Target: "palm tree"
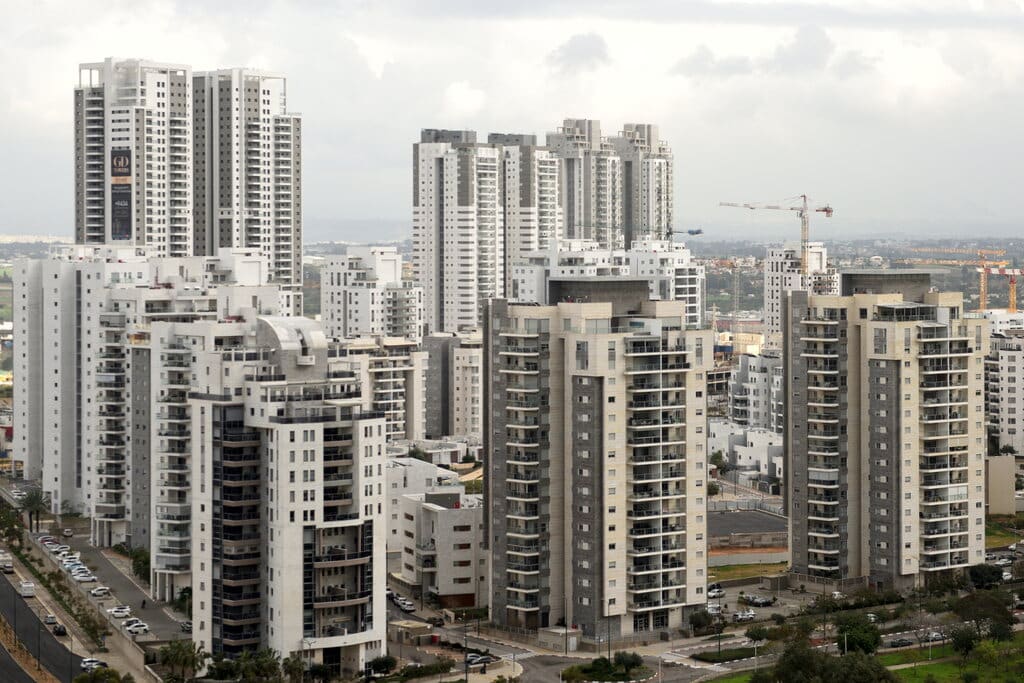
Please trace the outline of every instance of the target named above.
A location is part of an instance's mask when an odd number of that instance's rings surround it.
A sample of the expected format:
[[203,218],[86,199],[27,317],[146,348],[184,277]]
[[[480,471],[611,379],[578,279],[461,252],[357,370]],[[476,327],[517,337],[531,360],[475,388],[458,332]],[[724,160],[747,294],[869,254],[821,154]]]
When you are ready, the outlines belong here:
[[185,673],[188,663],[188,651],[193,647],[190,641],[180,640],[174,640],[161,648],[159,652],[159,660],[161,665],[165,666],[169,669],[169,673],[167,677],[168,681],[182,682],[185,681]]
[[34,531],[38,531],[38,528],[41,514],[49,511],[49,506],[47,500],[40,488],[32,488],[27,491],[25,496],[20,503],[19,508],[21,512],[28,514],[30,530],[33,530],[32,521],[34,516],[35,522],[35,526]]
[[294,652],[282,661],[282,671],[290,683],[302,683],[305,672],[305,662],[299,652]]
[[315,681],[320,681],[323,683],[329,683],[333,676],[330,666],[320,663],[316,663],[310,666],[309,671],[310,677]]
[[257,672],[260,680],[274,682],[281,681],[281,668],[279,655],[272,649],[261,649],[256,655],[257,667]]
[[197,674],[205,668],[207,660],[210,660],[210,654],[204,648],[202,644],[187,640],[175,641],[182,643],[181,650],[181,660],[183,668],[183,678],[187,672],[187,681],[194,681]]

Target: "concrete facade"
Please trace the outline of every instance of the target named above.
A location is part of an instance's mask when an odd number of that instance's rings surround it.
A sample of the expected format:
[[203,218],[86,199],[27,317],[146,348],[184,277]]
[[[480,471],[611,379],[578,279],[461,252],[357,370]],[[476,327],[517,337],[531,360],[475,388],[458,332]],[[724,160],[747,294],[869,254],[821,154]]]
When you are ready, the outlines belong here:
[[397,456],[389,452],[385,467],[386,502],[388,518],[387,549],[388,553],[398,553],[402,551],[401,518],[401,501],[405,495],[420,495],[428,492],[441,491],[452,493],[463,493],[464,487],[460,484],[458,476],[452,471],[415,458]]
[[402,557],[401,575],[406,584],[416,586],[435,598],[443,608],[485,606],[487,598],[487,558],[483,543],[483,496],[455,492],[434,492],[404,495],[400,500]]
[[403,277],[403,262],[395,247],[365,246],[350,246],[344,256],[329,258],[321,271],[321,319],[327,335],[341,338],[369,336],[405,337],[419,342],[423,334],[423,289]]
[[984,560],[984,441],[983,357],[988,341],[984,322],[962,318],[963,302],[960,293],[926,293],[921,301],[907,301],[899,294],[862,293],[847,297],[820,296],[798,291],[789,293],[785,310],[786,395],[790,397],[785,426],[787,457],[786,498],[791,527],[792,572],[840,580],[864,577],[873,585],[903,589],[924,584]]
[[1014,455],[995,455],[985,458],[986,514],[1016,516],[1015,486],[1017,470]]
[[705,447],[706,373],[712,365],[712,331],[685,329],[685,305],[679,302],[644,301],[630,313],[616,311],[611,303],[563,303],[547,306],[515,305],[490,301],[485,319],[485,395],[489,400],[484,451],[489,454],[487,486],[487,540],[491,563],[490,594],[492,620],[504,625],[540,630],[562,623],[576,624],[589,639],[606,632],[613,636],[680,628],[688,611],[705,602]]
[[778,248],[768,248],[764,263],[764,321],[765,347],[773,349],[781,349],[783,329],[786,323],[783,312],[784,299],[789,291],[805,290],[816,294],[836,295],[840,293],[837,271],[828,265],[827,250],[821,242],[811,242],[808,247],[809,263],[807,276],[803,276],[801,264],[802,259],[800,245],[788,245]]
[[986,419],[992,451],[998,452],[1004,448],[1009,448],[1019,455],[1024,455],[1024,394],[1018,394],[1018,387],[1024,393],[1024,331],[1008,329],[1001,334],[997,332],[990,337],[990,346],[985,365],[986,373]]
[[193,639],[208,651],[234,657],[246,650],[270,648],[284,656],[297,653],[310,663],[323,663],[339,676],[362,672],[367,661],[385,653],[385,587],[386,567],[384,503],[386,416],[364,408],[362,381],[348,369],[342,349],[328,341],[317,322],[299,317],[259,317],[243,351],[215,349],[196,350],[197,379],[189,392],[193,463],[189,500],[192,519]]
[[480,440],[483,436],[483,414],[484,410],[482,373],[483,359],[483,346],[481,332],[477,330],[469,330],[458,333],[442,333],[430,335],[424,338],[422,347],[428,356],[427,376],[432,398],[426,405],[426,438],[437,439],[447,436],[466,436]]
[[767,352],[761,355],[749,355],[745,354],[738,356],[728,383],[728,414],[731,421],[740,425],[782,433],[785,407],[783,375],[783,359],[779,352]]

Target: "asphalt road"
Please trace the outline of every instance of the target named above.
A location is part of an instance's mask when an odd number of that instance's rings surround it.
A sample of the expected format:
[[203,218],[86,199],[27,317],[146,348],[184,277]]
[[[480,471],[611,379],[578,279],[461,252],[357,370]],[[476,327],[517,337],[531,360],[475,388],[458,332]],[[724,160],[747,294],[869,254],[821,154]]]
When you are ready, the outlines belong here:
[[[531,654],[528,649],[496,643],[492,641],[478,638],[474,636],[474,624],[470,623],[468,631],[461,625],[454,625],[435,629],[443,639],[452,642],[466,642],[470,647],[482,650],[488,650],[493,655],[499,657],[507,655],[511,656],[514,652],[518,656]],[[405,613],[399,609],[389,599],[388,604],[388,621],[403,620],[427,621],[415,613]]]
[[42,617],[37,613],[44,610],[36,599],[23,599],[8,580],[0,580],[0,610],[8,622],[14,625],[19,638],[33,655],[37,655],[42,664],[63,683],[71,683],[72,678],[81,672],[80,666],[81,658],[70,651],[42,624]]
[[[182,637],[180,623],[169,617],[163,609],[163,604],[150,599],[135,583],[116,568],[97,547],[90,545],[87,537],[76,534],[73,538],[62,538],[73,550],[81,552],[84,563],[93,569],[98,582],[84,585],[89,589],[99,586],[107,586],[115,597],[99,601],[89,598],[101,606],[101,611],[116,604],[124,604],[131,608],[133,617],[141,618],[150,628],[151,635],[139,637],[140,641],[156,639],[166,640]],[[112,627],[115,631],[119,626],[119,622],[114,620]],[[146,609],[140,608],[144,599],[147,603]],[[49,555],[44,547],[40,552]]]
[[0,679],[8,683],[33,683],[33,679],[25,673],[21,667],[12,657],[2,645],[0,645]]

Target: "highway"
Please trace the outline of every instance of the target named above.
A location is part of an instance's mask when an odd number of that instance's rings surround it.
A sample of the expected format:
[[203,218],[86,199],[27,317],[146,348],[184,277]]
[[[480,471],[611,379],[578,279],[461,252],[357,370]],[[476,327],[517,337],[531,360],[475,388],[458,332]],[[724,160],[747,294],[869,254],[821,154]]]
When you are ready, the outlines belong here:
[[39,652],[42,664],[63,683],[71,683],[74,676],[81,673],[80,664],[82,658],[74,654],[57,639],[42,622],[42,618],[37,612],[44,610],[36,599],[23,599],[8,580],[0,580],[0,612],[9,623],[15,626],[19,638],[35,657]]

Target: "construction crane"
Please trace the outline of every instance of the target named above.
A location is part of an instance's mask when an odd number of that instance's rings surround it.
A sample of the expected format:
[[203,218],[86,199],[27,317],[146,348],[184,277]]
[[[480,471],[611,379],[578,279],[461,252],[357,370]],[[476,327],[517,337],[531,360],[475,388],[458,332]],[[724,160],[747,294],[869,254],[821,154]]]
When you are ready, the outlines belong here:
[[800,200],[798,204],[787,206],[783,204],[747,203],[719,202],[719,206],[753,209],[763,209],[797,211],[801,220],[801,271],[804,276],[809,275],[809,217],[811,212],[822,212],[827,217],[831,217],[834,210],[830,205],[825,205],[811,208],[809,199],[807,195],[801,195],[782,201],[787,202]]
[[[1008,278],[1008,303],[1007,312],[1012,313],[1017,313],[1017,277],[1024,274],[1024,270],[1020,269],[1010,269],[999,267],[986,267],[984,275],[1000,275]],[[979,272],[984,269],[978,268]]]
[[928,247],[910,248],[911,252],[922,253],[967,254],[975,256],[978,260],[977,262],[967,261],[959,262],[935,263],[935,265],[942,265],[979,266],[979,311],[986,311],[988,296],[988,276],[990,267],[1002,267],[1010,264],[1005,261],[994,261],[989,259],[990,256],[1003,256],[1007,253],[1005,249],[965,248]]
[[988,275],[991,270],[999,270],[1004,267],[1010,265],[1010,261],[967,260],[931,259],[921,258],[896,259],[896,262],[911,265],[929,265],[959,267],[969,267],[974,266],[979,273],[979,303],[978,310],[983,311],[987,309],[988,289]]

